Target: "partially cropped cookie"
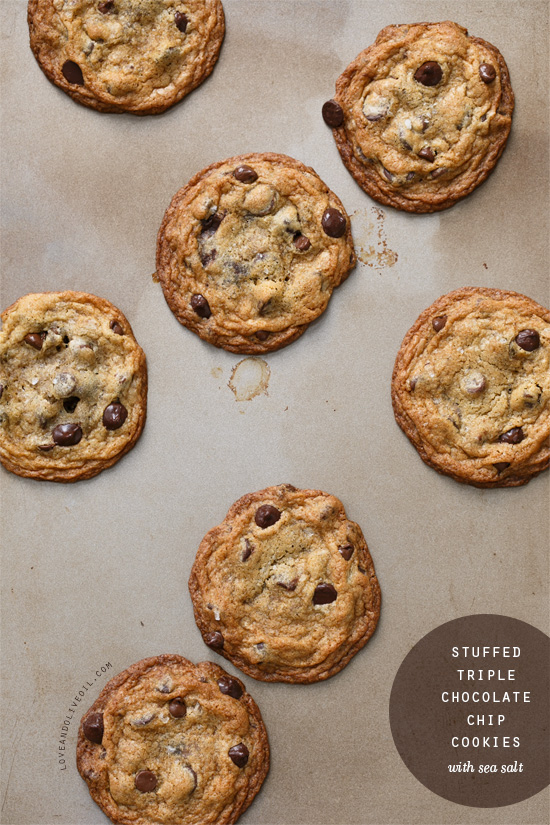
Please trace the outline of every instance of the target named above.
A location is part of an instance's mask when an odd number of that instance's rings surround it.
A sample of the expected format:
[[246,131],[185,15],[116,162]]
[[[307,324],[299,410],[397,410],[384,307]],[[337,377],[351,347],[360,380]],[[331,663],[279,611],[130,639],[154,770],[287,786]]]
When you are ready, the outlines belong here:
[[522,485],[548,467],[550,458],[550,312],[524,295],[493,289],[471,287],[457,290],[442,297],[422,313],[405,337],[396,359],[392,384],[392,398],[396,420],[427,464],[459,481],[482,487],[505,487]]
[[181,656],[168,654],[139,661],[110,681],[82,720],[78,734],[77,766],[94,800],[112,821],[121,825],[232,825],[249,806],[261,787],[269,768],[269,747],[266,731],[258,708],[241,681],[210,662],[193,664]]
[[134,446],[142,431],[146,418],[147,376],[145,356],[134,337],[129,323],[123,314],[107,300],[85,293],[67,291],[25,295],[1,314],[3,325],[0,335],[0,460],[6,468],[17,475],[49,481],[69,482],[90,478],[116,462]]
[[373,45],[362,51],[337,80],[335,98],[324,104],[323,116],[333,133],[343,161],[359,185],[376,201],[407,211],[422,213],[446,209],[468,194],[487,178],[504,149],[511,127],[514,97],[506,64],[498,49],[484,40],[469,35],[464,27],[448,22],[388,26],[381,31]]
[[263,681],[308,683],[326,679],[340,671],[366,643],[375,629],[380,613],[380,590],[366,542],[359,526],[347,518],[343,505],[336,497],[320,491],[296,489],[290,485],[279,485],[244,496],[232,506],[223,522],[207,534],[200,545],[190,578],[189,586],[197,623],[206,644],[250,676]]
[[153,114],[160,113],[180,100],[200,84],[213,71],[225,32],[223,8],[220,0],[28,0],[28,17],[31,48],[41,68],[49,79],[79,103],[103,112],[129,112],[137,114]]
[[200,172],[174,196],[159,231],[157,246],[157,272],[168,304],[179,321],[208,342],[232,352],[254,354],[276,350],[296,340],[326,308],[333,290],[346,278],[355,262],[349,219],[341,202],[312,169],[289,157],[277,154],[250,154],[235,157],[214,164]]

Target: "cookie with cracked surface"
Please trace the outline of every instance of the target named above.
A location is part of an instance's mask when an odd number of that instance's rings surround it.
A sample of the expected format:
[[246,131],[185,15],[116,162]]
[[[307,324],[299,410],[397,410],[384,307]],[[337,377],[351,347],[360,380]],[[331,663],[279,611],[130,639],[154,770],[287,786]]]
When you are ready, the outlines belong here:
[[81,721],[77,746],[77,766],[94,800],[111,820],[122,825],[210,825],[232,825],[249,806],[260,789],[269,769],[269,748],[266,730],[258,708],[241,681],[213,663],[203,662],[196,665],[178,655],[166,654],[141,660],[111,680]]
[[492,171],[506,144],[511,126],[514,98],[506,63],[497,48],[480,38],[469,36],[467,30],[455,23],[447,22],[388,26],[381,31],[373,45],[362,51],[337,80],[335,98],[324,105],[323,116],[333,134],[344,164],[360,186],[376,201],[405,211],[423,213],[446,209],[474,190]]
[[349,220],[342,204],[311,168],[285,155],[265,153],[237,156],[214,164],[200,172],[174,196],[159,231],[157,246],[157,271],[167,303],[178,320],[206,341],[233,352],[248,354],[258,354],[276,350],[294,341],[326,309],[333,290],[347,277],[356,262]]
[[28,0],[28,17],[31,49],[47,78],[78,102],[101,112],[128,112],[136,114],[157,114],[169,108],[198,86],[212,71],[217,60],[225,32],[223,8],[220,0]]
[[85,293],[67,291],[29,294],[21,298],[2,313],[3,328],[0,334],[0,461],[10,471],[21,476],[42,480],[69,482],[90,478],[115,463],[134,446],[142,431],[146,419],[147,376],[145,356],[134,337],[129,323],[123,314],[107,300]]
[[189,586],[197,624],[207,645],[252,677],[269,682],[311,683],[329,678],[341,670],[366,643],[373,633],[379,618],[381,596],[371,557],[360,527],[347,518],[343,505],[336,497],[320,491],[297,489],[290,485],[278,485],[244,496],[232,506],[223,522],[207,534],[201,543],[190,576]]
[[550,312],[524,295],[495,289],[468,287],[444,295],[422,313],[405,337],[396,359],[392,383],[392,401],[397,422],[429,466],[459,481],[482,487],[505,487],[522,485],[548,467],[550,458]]

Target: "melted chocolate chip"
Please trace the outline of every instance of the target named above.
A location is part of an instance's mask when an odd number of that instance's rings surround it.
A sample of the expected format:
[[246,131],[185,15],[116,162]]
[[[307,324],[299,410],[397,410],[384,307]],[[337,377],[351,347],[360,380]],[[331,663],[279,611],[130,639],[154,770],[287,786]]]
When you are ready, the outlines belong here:
[[269,331],[265,330],[261,330],[255,333],[255,337],[260,341],[266,341],[269,336]]
[[378,112],[380,113],[377,113],[366,115],[366,120],[370,122],[377,122],[383,118],[385,116],[384,113]]
[[38,445],[38,450],[42,451],[43,452],[47,452],[51,451],[54,447],[56,445],[52,444],[47,444],[43,445]]
[[382,167],[383,173],[388,180],[389,182],[393,181],[394,177],[394,175],[387,169],[383,166]]
[[299,233],[293,240],[294,245],[298,251],[302,252],[307,251],[311,247],[311,243],[309,239],[305,236]]
[[354,551],[353,545],[350,544],[342,546],[339,546],[338,549],[343,558],[347,561],[349,561]]
[[0,384],[0,400],[3,394],[4,386]]
[[519,444],[523,440],[525,436],[523,431],[521,427],[515,427],[499,436],[498,441],[502,443],[515,444]]
[[71,396],[63,400],[63,406],[65,410],[69,413],[73,413],[75,411],[76,407],[79,402],[80,398],[77,396]]
[[496,69],[490,64],[484,63],[479,66],[479,74],[482,81],[486,84],[490,84],[495,80],[496,76]]
[[243,690],[239,683],[234,679],[228,676],[223,676],[218,681],[218,685],[221,693],[228,695],[236,699],[240,699],[243,694]]
[[338,238],[343,236],[346,231],[346,219],[339,210],[329,207],[324,213],[322,219],[322,227],[325,233],[330,237]]
[[295,578],[289,582],[279,581],[278,580],[277,585],[290,592],[296,591],[298,580],[299,579]]
[[52,437],[55,444],[59,446],[72,446],[78,444],[82,437],[82,430],[79,424],[71,423],[65,423],[56,426],[52,432]]
[[103,0],[105,1],[98,4],[98,9],[101,14],[106,14],[112,11],[114,7],[114,0]]
[[84,735],[90,742],[97,744],[101,744],[104,731],[103,713],[89,713],[83,721],[82,727]]
[[435,159],[435,154],[429,146],[425,146],[419,151],[418,156],[432,163]]
[[175,23],[179,31],[185,34],[188,24],[189,20],[185,14],[176,10],[174,17]]
[[436,179],[442,176],[447,172],[447,168],[445,167],[441,167],[434,169],[430,172],[430,176],[432,179]]
[[249,752],[247,747],[241,743],[229,749],[228,754],[234,764],[241,768],[247,764],[249,756]]
[[62,74],[69,83],[75,85],[84,85],[84,80],[81,68],[78,64],[70,60],[66,60],[62,67]]
[[183,699],[178,697],[171,700],[169,704],[169,711],[171,715],[175,718],[181,718],[185,717],[186,713],[186,707],[185,703]]
[[157,777],[152,771],[146,770],[140,770],[135,777],[135,785],[136,789],[143,793],[155,790],[157,783]]
[[440,65],[434,61],[427,61],[420,66],[416,71],[414,75],[414,79],[423,85],[428,87],[435,86],[442,80],[442,70]]
[[210,235],[214,234],[219,227],[222,221],[224,216],[216,212],[211,215],[207,218],[201,221],[202,226],[201,231],[201,235]]
[[343,124],[344,118],[343,108],[334,100],[332,99],[323,103],[322,112],[322,116],[325,123],[332,128],[338,128]]
[[243,183],[252,183],[257,180],[258,176],[255,170],[249,166],[245,164],[239,166],[234,170],[233,175],[237,180]]
[[494,468],[496,469],[499,474],[510,466],[510,462],[498,462],[493,464]]
[[45,339],[47,334],[45,331],[40,333],[30,333],[24,336],[24,341],[37,350],[41,350]]
[[242,554],[241,558],[243,562],[247,560],[251,555],[253,551],[253,546],[249,540],[245,538],[245,548]]
[[401,143],[404,148],[410,151],[411,149],[412,151],[412,147],[405,139],[401,139]]
[[255,522],[260,528],[264,529],[278,522],[281,516],[281,512],[275,507],[269,504],[266,504],[259,507],[255,514]]
[[224,640],[223,635],[218,631],[213,632],[205,633],[204,639],[205,643],[210,647],[215,650],[219,650],[223,649],[224,645]]
[[115,402],[108,405],[103,412],[103,426],[108,430],[115,430],[120,428],[124,423],[128,414],[126,407],[119,403]]
[[443,329],[447,321],[447,315],[441,315],[443,316],[438,316],[432,319],[432,326],[435,331],[438,332]]
[[204,319],[207,319],[211,317],[211,312],[209,304],[206,298],[200,294],[194,294],[190,300],[190,306],[198,316]]
[[316,586],[313,597],[313,604],[318,605],[329,604],[336,600],[337,596],[337,592],[333,585],[326,583],[321,583]]
[[537,349],[540,345],[540,337],[537,331],[530,329],[524,329],[519,332],[515,339],[515,340],[519,347],[526,351],[531,352]]
[[120,335],[124,335],[124,332],[122,327],[117,320],[112,320],[110,323],[110,329],[116,334]]

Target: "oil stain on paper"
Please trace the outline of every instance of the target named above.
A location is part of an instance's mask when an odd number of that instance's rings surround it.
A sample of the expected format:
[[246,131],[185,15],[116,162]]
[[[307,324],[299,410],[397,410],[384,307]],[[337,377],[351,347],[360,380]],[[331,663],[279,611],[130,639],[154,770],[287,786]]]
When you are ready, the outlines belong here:
[[267,363],[263,359],[256,357],[247,357],[238,362],[233,369],[229,380],[228,385],[234,394],[237,401],[248,401],[261,394],[268,395],[267,391],[270,375],[270,369]]
[[381,208],[371,206],[368,210],[352,213],[355,219],[353,229],[357,255],[359,260],[366,265],[378,270],[394,266],[398,259],[398,254],[389,248],[384,224],[385,214]]

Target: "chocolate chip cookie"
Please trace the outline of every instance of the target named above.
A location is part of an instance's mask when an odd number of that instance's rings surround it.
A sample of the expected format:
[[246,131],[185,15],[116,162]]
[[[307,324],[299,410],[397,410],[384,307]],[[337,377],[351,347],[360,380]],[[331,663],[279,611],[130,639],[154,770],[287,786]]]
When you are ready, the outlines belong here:
[[356,261],[349,220],[340,201],[310,168],[287,156],[276,154],[250,154],[235,157],[214,164],[200,172],[174,196],[160,228],[157,246],[157,272],[168,304],[179,321],[208,342],[232,352],[258,354],[278,349],[295,340],[326,308],[333,290],[346,278]]
[[155,822],[170,825],[231,825],[248,808],[261,787],[269,769],[269,747],[265,727],[258,708],[241,681],[210,662],[193,664],[181,656],[168,654],[142,660],[124,671],[108,683],[81,722],[77,747],[77,766],[94,800],[111,820],[122,825],[150,825]]
[[468,287],[444,295],[422,313],[405,337],[396,359],[392,384],[392,399],[396,420],[427,464],[459,481],[482,487],[505,487],[522,485],[548,467],[550,458],[550,312],[524,295],[493,289]]
[[79,103],[103,112],[129,112],[137,114],[153,114],[160,113],[180,100],[200,84],[213,71],[225,32],[223,8],[220,0],[28,0],[28,17],[31,48],[41,68],[49,79]]
[[197,624],[207,645],[252,677],[269,682],[309,683],[326,679],[340,671],[365,644],[374,632],[379,618],[381,595],[372,560],[360,527],[348,519],[342,503],[333,496],[320,491],[297,489],[290,485],[279,485],[244,496],[232,506],[222,524],[210,531],[201,542],[191,574],[189,584]]
[[147,376],[145,355],[135,340],[129,322],[119,310],[106,300],[86,293],[67,292],[27,294],[2,313],[3,328],[0,334],[0,460],[6,468],[17,475],[49,481],[70,482],[89,478],[115,463],[134,446],[144,426],[146,414]]
[[482,39],[468,35],[467,29],[451,22],[388,26],[381,31],[373,45],[362,51],[337,80],[335,97],[323,105],[323,119],[332,129],[342,160],[359,185],[375,200],[405,211],[423,213],[446,209],[468,194],[487,178],[504,149],[511,127],[514,99],[506,63],[497,48]]

